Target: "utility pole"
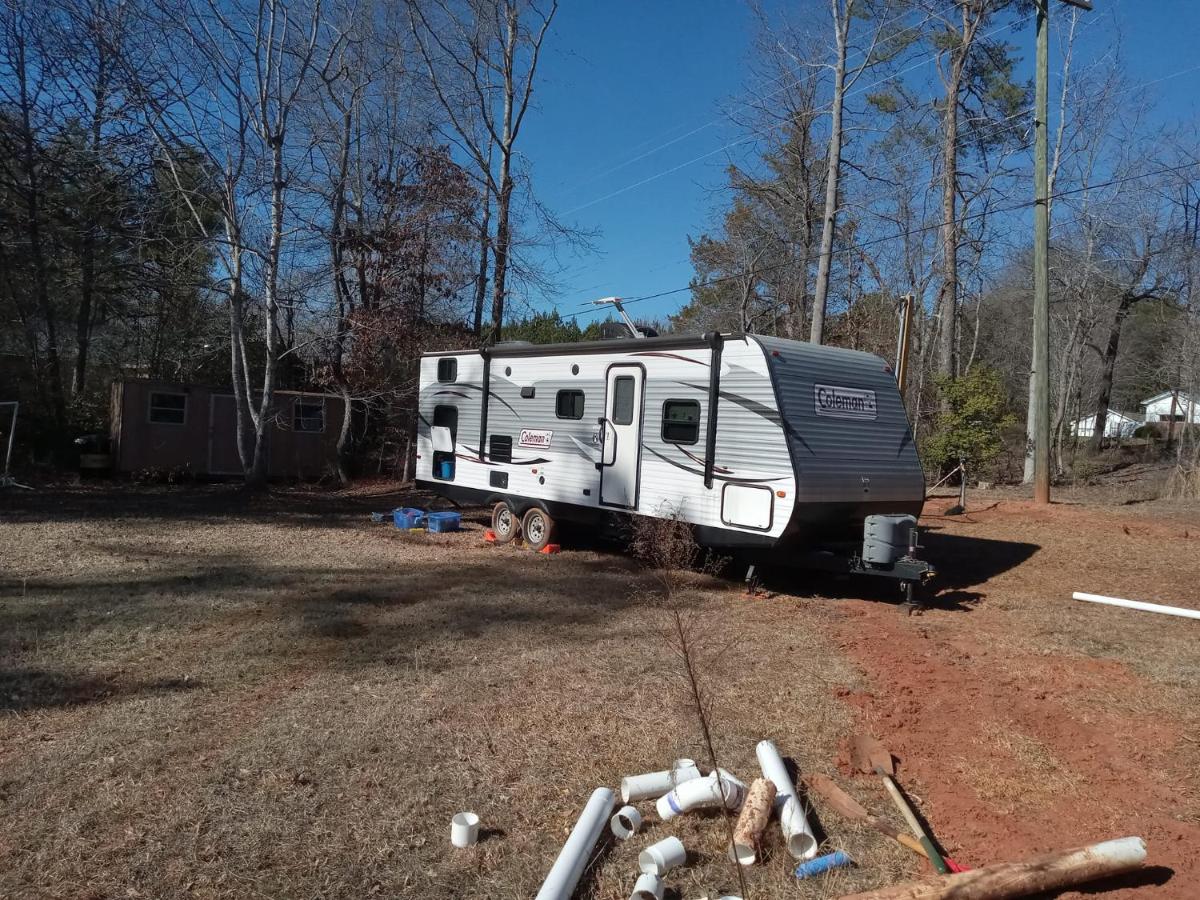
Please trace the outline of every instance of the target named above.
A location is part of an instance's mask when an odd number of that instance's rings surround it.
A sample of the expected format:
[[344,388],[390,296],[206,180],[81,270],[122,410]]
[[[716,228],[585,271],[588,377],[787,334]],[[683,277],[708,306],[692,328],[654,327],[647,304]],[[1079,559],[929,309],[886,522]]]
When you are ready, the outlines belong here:
[[[1034,284],[1034,309],[1032,362],[1034,386],[1031,399],[1034,405],[1034,503],[1040,505],[1050,503],[1049,329],[1049,197],[1047,164],[1048,124],[1048,79],[1049,33],[1048,12],[1050,0],[1034,0],[1036,11],[1035,134],[1034,172],[1035,190],[1033,266]],[[1092,7],[1087,0],[1062,0],[1067,4],[1088,10]]]

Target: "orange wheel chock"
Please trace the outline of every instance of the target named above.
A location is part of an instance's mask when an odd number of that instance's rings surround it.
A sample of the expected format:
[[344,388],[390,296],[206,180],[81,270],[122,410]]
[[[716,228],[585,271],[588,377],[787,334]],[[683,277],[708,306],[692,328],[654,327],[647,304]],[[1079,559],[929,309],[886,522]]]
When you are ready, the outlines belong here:
[[561,546],[558,544],[548,544],[539,551],[541,554],[555,554],[561,552]]

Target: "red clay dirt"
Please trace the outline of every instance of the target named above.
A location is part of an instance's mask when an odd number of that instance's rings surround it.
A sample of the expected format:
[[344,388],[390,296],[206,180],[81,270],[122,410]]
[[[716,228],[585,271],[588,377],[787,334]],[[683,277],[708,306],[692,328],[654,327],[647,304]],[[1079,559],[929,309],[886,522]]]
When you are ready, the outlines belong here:
[[[1081,652],[1063,652],[1038,634],[1066,633],[1073,622],[1114,635],[1128,627],[1137,630],[1138,642],[1152,643],[1154,629],[1190,628],[1198,623],[1071,602],[1069,592],[1118,579],[1123,563],[1121,541],[1151,541],[1170,572],[1141,592],[1173,602],[1190,600],[1193,564],[1169,566],[1170,558],[1196,560],[1195,526],[1129,516],[1127,512],[1004,502],[963,519],[931,518],[925,522],[947,536],[1011,536],[1037,549],[1017,566],[989,566],[985,559],[956,559],[950,580],[966,603],[910,617],[885,604],[850,601],[837,640],[866,676],[866,689],[838,691],[856,711],[861,729],[873,733],[898,758],[898,782],[910,790],[946,851],[963,865],[976,866],[1129,835],[1143,836],[1148,846],[1148,872],[1107,886],[1110,900],[1183,900],[1200,896],[1200,820],[1197,816],[1196,744],[1188,722],[1194,720],[1164,686],[1135,672],[1122,659],[1090,657],[1086,637],[1079,637]],[[850,775],[845,747],[838,766]],[[889,807],[880,793],[876,808]],[[869,776],[857,776],[866,791]]]

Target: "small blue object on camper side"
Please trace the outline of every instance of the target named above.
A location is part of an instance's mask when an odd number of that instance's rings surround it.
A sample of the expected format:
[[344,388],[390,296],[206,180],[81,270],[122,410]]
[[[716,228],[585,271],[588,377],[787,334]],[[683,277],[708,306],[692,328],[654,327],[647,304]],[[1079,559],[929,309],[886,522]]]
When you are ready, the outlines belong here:
[[460,529],[461,517],[459,513],[450,511],[432,512],[425,516],[426,527],[429,532],[433,533],[454,532]]
[[408,530],[419,527],[423,524],[425,514],[423,510],[412,508],[398,508],[393,511],[393,521],[396,528],[404,530]]

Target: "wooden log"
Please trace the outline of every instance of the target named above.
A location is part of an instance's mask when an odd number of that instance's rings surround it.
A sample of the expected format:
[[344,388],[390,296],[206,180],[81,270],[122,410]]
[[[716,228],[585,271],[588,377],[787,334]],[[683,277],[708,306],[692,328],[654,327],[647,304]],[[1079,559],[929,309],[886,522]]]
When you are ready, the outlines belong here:
[[845,896],[840,900],[1006,900],[1069,887],[1135,870],[1144,863],[1146,852],[1144,843],[1140,837],[1127,837],[1089,846],[1044,854],[1023,862],[994,864],[962,873],[939,877],[935,880],[909,883]]
[[776,787],[769,779],[759,778],[753,781],[749,789],[734,830],[734,843],[729,856],[741,865],[751,865],[757,861],[761,851],[761,837],[769,821],[776,794]]

